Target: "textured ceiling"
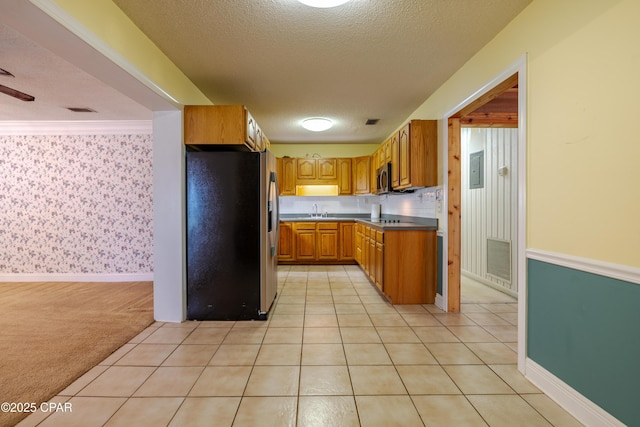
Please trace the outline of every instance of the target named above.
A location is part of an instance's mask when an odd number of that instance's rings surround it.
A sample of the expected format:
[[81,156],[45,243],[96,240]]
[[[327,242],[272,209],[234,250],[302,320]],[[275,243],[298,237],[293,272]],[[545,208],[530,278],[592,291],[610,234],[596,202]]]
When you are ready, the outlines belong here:
[[[301,4],[294,0],[219,0],[215,1],[137,0],[113,0],[202,91],[215,104],[245,104],[273,142],[352,142],[377,143],[385,138],[476,52],[489,41],[531,1],[525,0],[356,0],[332,9],[316,9]],[[307,116],[325,116],[336,120],[335,128],[321,134],[300,130],[299,121]],[[367,118],[381,119],[376,126],[364,126]]]
[[[272,142],[326,142],[379,143],[391,133],[445,81],[533,0],[355,0],[333,9],[315,9],[290,0],[113,0],[123,11],[194,83],[214,104],[246,104]],[[39,108],[12,104],[9,114],[5,108],[10,97],[0,94],[0,120],[28,119],[34,110],[45,120],[71,118],[59,116],[59,106],[85,106],[101,111],[113,110],[112,100],[121,106],[117,114],[137,119],[150,112],[123,95],[113,91],[109,85],[73,69],[69,64],[26,40],[23,46],[11,50],[11,32],[0,28],[0,68],[11,69],[4,61],[7,53],[23,76],[34,75],[20,82],[16,72],[15,87],[43,101],[52,100]],[[311,133],[300,128],[299,121],[307,116],[325,116],[334,119],[336,126],[327,132]],[[369,118],[381,120],[375,125],[366,127],[365,122]]]

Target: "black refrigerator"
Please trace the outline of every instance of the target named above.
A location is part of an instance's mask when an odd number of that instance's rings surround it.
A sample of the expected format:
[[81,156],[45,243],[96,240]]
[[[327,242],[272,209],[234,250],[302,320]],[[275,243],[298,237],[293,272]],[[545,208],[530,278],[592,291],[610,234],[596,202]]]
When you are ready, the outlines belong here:
[[219,151],[203,152],[190,151],[186,153],[187,265],[187,319],[192,320],[265,320],[275,298],[277,289],[277,247],[279,226],[278,209],[278,192],[275,159],[268,151],[260,152]]

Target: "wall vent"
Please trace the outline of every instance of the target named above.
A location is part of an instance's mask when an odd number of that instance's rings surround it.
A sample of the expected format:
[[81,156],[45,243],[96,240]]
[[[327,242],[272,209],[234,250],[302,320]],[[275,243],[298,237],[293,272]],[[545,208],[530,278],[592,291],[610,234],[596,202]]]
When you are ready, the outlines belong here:
[[509,241],[487,238],[487,273],[491,275],[511,283],[511,241]]
[[87,113],[92,112],[90,113],[94,113],[98,112],[90,108],[82,107],[67,107],[67,109],[73,112],[82,113]]

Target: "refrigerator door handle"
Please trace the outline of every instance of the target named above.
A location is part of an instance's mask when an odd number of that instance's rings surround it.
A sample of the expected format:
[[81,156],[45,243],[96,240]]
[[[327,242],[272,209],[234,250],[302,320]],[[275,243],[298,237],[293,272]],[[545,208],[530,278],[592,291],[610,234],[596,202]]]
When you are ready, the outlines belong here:
[[[271,246],[271,256],[275,257],[277,254],[277,248],[279,240],[279,199],[278,195],[279,193],[278,182],[276,173],[272,171],[270,174],[270,180],[268,200],[270,216],[271,223],[270,224],[270,231],[273,230],[275,224],[275,240]],[[275,198],[275,210],[273,201]],[[275,192],[272,190],[275,186]]]

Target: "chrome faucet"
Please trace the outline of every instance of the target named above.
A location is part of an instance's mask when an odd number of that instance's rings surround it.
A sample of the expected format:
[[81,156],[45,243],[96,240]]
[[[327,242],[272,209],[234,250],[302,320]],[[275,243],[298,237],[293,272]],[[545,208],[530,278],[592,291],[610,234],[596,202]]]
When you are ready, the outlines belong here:
[[311,216],[315,218],[319,217],[318,216],[318,207],[316,203],[314,203],[313,206],[313,210]]

